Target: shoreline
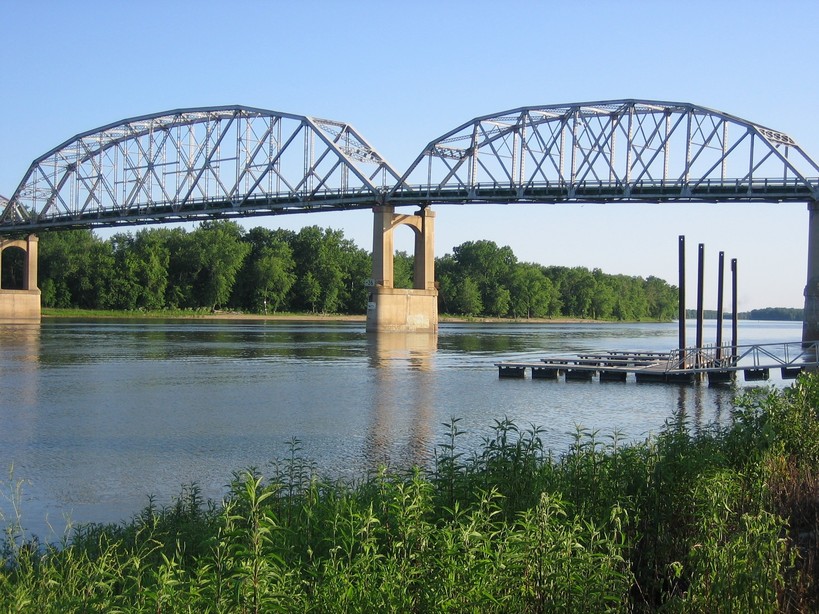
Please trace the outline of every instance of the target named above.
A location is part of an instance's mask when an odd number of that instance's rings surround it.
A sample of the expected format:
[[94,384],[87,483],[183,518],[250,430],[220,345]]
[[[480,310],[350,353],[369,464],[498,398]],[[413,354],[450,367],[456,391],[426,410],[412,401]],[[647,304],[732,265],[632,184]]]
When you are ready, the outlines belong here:
[[[141,312],[120,312],[104,310],[99,311],[89,310],[46,308],[41,315],[43,319],[89,318],[100,319],[123,319],[146,320],[154,319],[201,320],[295,322],[366,322],[366,315],[360,314],[353,315],[337,314],[303,314],[293,313],[271,314],[253,314],[229,311],[210,313],[161,312],[157,311]],[[439,323],[475,324],[600,324],[616,322],[623,323],[639,323],[639,321],[623,321],[574,318],[518,318],[439,316]]]

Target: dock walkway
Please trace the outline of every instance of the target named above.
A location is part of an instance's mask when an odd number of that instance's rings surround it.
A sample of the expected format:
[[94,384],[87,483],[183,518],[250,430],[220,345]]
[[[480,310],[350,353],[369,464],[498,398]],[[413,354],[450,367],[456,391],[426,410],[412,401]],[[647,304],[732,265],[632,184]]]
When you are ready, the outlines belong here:
[[711,384],[731,384],[738,373],[742,373],[745,381],[763,381],[769,379],[771,369],[780,369],[782,379],[793,379],[804,370],[819,368],[817,343],[784,343],[696,348],[666,352],[642,351],[612,351],[585,353],[572,356],[550,356],[534,361],[507,361],[495,363],[500,378],[524,378],[528,368],[533,379],[557,379],[591,381],[596,375],[601,382],[626,382],[630,373],[639,382],[666,382],[691,383],[707,380]]

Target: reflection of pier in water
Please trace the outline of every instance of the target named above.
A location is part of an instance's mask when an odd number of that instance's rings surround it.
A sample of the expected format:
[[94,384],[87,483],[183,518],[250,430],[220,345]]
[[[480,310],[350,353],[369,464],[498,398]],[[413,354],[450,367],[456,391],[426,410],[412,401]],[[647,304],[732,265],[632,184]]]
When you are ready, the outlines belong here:
[[4,352],[5,364],[14,371],[3,375],[12,376],[6,379],[15,383],[14,390],[10,390],[7,386],[4,390],[4,396],[8,395],[6,400],[20,406],[32,405],[37,401],[40,385],[40,323],[28,324],[0,325],[0,351]]
[[703,387],[678,386],[677,391],[677,403],[674,421],[680,426],[691,426],[698,434],[705,425],[705,403],[713,403],[713,414],[712,418],[713,424],[721,424],[723,415],[723,405],[724,397],[720,395],[709,396],[708,402],[704,399],[705,391]]
[[[39,404],[43,383],[40,360],[41,324],[26,324],[0,325],[0,350],[3,354],[1,371],[4,379],[4,385],[0,395],[0,409],[14,410],[4,413],[0,435],[0,450],[8,449],[8,443],[32,442],[38,440],[38,431],[43,428],[44,422],[36,411],[31,411]],[[3,477],[8,477],[8,472],[13,466],[13,461],[11,466],[0,466],[0,470],[4,473]],[[0,504],[0,520],[3,515],[3,508]],[[12,501],[0,501],[1,505]]]
[[782,379],[794,379],[802,372],[819,368],[819,355],[816,342],[786,342],[763,344],[690,348],[668,352],[628,351],[609,351],[568,356],[553,356],[534,361],[508,361],[495,363],[501,378],[523,378],[527,369],[531,370],[532,379],[557,379],[589,381],[596,376],[602,382],[625,382],[630,376],[639,382],[691,383],[706,380],[711,384],[731,384],[738,373],[742,373],[746,381],[768,381],[771,369],[779,369]]
[[[428,463],[434,436],[434,411],[433,392],[430,380],[433,376],[434,355],[437,349],[437,336],[425,333],[395,333],[368,336],[368,354],[375,391],[371,416],[371,424],[365,440],[363,454],[370,468],[374,469],[381,465],[391,465],[399,467],[419,466]],[[395,377],[399,369],[402,373],[415,372],[415,377]],[[402,440],[403,446],[395,445]]]

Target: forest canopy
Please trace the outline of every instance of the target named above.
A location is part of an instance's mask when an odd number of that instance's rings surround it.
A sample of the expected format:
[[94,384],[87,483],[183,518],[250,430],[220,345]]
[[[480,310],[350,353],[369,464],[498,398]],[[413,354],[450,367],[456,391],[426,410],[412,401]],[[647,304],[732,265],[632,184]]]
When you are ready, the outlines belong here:
[[[344,237],[343,231],[310,226],[295,231],[257,227],[247,231],[233,221],[204,222],[192,230],[160,227],[116,234],[104,240],[88,229],[45,233],[40,238],[40,283],[43,307],[131,310],[189,309],[227,309],[253,313],[295,312],[365,314],[369,290],[364,282],[372,276],[371,254]],[[627,320],[671,320],[677,315],[678,288],[659,278],[607,274],[597,268],[549,266],[519,261],[510,247],[486,240],[475,240],[454,247],[452,252],[435,259],[440,312],[453,315],[528,318],[566,317]],[[413,256],[402,252],[395,253],[395,287],[412,288]]]

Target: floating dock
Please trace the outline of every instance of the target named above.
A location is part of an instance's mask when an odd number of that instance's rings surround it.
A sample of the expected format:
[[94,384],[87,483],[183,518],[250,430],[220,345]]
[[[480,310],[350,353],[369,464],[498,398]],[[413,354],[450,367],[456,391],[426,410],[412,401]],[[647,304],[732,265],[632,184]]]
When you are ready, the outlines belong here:
[[525,378],[527,369],[531,372],[531,379],[591,381],[596,376],[600,382],[625,382],[631,376],[638,382],[689,383],[708,381],[709,385],[732,384],[740,372],[746,381],[764,381],[769,379],[772,370],[779,369],[782,379],[795,379],[802,371],[819,369],[817,343],[787,342],[783,343],[695,348],[665,352],[641,351],[610,351],[580,354],[573,356],[552,356],[533,361],[508,361],[495,363],[500,378]]

